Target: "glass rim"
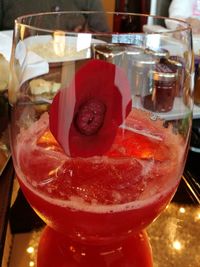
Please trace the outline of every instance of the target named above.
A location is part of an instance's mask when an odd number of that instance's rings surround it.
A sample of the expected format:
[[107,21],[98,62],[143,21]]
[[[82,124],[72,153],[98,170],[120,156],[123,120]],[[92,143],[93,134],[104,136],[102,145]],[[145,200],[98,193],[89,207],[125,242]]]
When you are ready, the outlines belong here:
[[[163,16],[147,14],[139,13],[126,12],[106,11],[58,11],[56,12],[45,12],[31,13],[17,17],[14,22],[16,27],[16,25],[20,25],[30,29],[44,31],[44,32],[53,33],[60,28],[56,29],[52,29],[37,27],[23,22],[23,20],[33,17],[42,16],[58,15],[81,14],[99,14],[108,15],[127,16],[131,16],[149,18],[163,20],[163,21],[167,20],[173,22],[179,23],[182,27],[177,29],[167,29],[167,31],[163,31],[161,30],[157,31],[152,29],[151,32],[130,32],[132,31],[124,32],[116,32],[112,31],[106,32],[92,32],[92,34],[97,35],[110,35],[114,34],[121,35],[144,35],[158,34],[156,35],[181,32],[186,31],[192,31],[192,29],[191,25],[187,22],[181,19],[175,18],[171,18]],[[63,33],[72,33],[73,31],[62,30]],[[89,31],[87,32],[82,32],[83,34],[86,33],[90,33]],[[77,34],[79,33],[75,32],[73,32]]]

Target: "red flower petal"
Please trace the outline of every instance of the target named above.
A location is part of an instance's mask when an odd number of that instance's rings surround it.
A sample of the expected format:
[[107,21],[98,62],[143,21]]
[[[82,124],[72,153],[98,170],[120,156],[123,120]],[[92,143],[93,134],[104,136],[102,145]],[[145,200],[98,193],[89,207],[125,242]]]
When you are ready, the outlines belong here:
[[101,155],[108,151],[113,142],[119,125],[120,126],[131,110],[131,96],[129,83],[125,74],[122,69],[115,65],[101,60],[90,60],[76,73],[75,78],[69,88],[64,88],[58,92],[54,99],[50,109],[50,129],[52,133],[64,150],[66,154],[73,157],[77,156],[86,157],[97,155]]

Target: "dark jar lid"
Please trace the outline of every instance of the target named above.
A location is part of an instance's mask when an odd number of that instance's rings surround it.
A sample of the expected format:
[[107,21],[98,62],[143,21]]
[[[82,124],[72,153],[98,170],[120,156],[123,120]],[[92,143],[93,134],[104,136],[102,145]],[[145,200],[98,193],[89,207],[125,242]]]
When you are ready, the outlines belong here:
[[168,60],[169,63],[173,66],[173,65],[177,67],[177,68],[181,68],[182,69],[185,65],[184,58],[183,58],[179,56],[170,56]]
[[177,75],[178,77],[177,71],[172,68],[167,64],[163,63],[157,63],[154,70],[150,71],[150,75],[153,80],[156,81],[172,82],[177,80]]
[[94,44],[93,47],[93,52],[97,57],[97,55],[102,56],[106,57],[105,58],[118,56],[124,53],[125,51],[125,47],[123,45],[117,44]]

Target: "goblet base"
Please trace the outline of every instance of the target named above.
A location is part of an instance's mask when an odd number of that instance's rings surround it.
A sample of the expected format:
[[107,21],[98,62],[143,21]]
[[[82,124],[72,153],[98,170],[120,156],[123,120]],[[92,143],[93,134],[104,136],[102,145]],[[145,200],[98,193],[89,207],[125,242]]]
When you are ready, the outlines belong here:
[[153,263],[150,243],[149,242],[148,237],[145,231],[140,232],[127,239],[122,242],[118,242],[114,244],[107,246],[95,246],[80,244],[65,237],[61,234],[50,228],[51,227],[46,226],[42,233],[38,249],[37,266],[40,267],[95,267],[125,267],[152,267]]

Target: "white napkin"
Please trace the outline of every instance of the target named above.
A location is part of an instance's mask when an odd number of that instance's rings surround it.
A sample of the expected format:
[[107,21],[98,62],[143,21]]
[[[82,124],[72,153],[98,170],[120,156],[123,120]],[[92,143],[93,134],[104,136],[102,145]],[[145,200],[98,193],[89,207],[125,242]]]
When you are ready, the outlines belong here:
[[[27,47],[24,41],[19,41],[19,43],[17,44],[15,56],[19,61],[21,67],[21,71],[20,84],[21,84],[27,80],[45,74],[49,72],[49,65],[47,61],[46,60],[35,53],[30,51],[28,51]],[[3,31],[1,32],[0,33],[0,53],[4,56],[7,61],[10,61],[12,46],[12,39],[13,31]]]
[[18,60],[21,67],[21,73],[19,82],[22,84],[26,81],[30,79],[34,78],[47,73],[49,72],[49,65],[47,61],[48,60],[46,60],[35,53],[31,51],[29,51],[24,41],[19,41],[16,48],[15,56]]
[[7,61],[10,61],[11,54],[12,44],[12,34],[8,34],[7,32],[0,32],[0,53],[3,54],[3,55]]

